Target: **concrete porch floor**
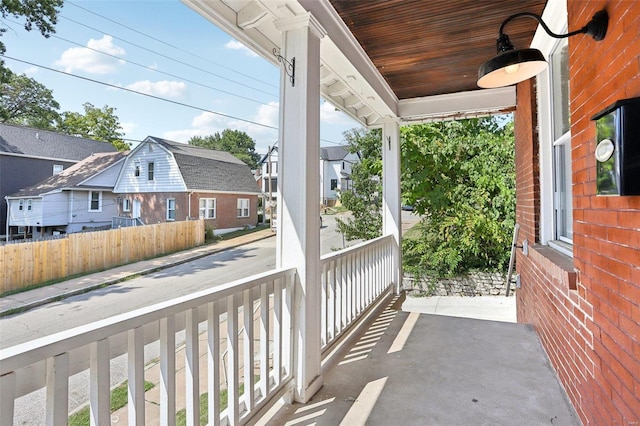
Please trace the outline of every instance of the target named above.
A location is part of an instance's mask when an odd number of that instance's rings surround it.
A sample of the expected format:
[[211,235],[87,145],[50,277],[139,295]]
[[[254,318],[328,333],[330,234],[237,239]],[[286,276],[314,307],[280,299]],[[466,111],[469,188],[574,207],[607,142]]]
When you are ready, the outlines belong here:
[[349,343],[336,350],[323,366],[324,385],[307,404],[278,404],[257,424],[281,425],[503,425],[580,425],[579,420],[560,385],[536,334],[530,326],[520,324],[408,312],[397,310],[402,302],[396,297],[355,332]]

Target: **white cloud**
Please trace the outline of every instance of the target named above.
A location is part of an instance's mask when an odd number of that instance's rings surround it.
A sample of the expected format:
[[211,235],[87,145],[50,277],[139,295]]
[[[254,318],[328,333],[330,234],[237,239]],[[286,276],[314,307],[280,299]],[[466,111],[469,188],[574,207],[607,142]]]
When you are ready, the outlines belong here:
[[255,52],[251,50],[241,43],[235,40],[231,40],[225,44],[225,48],[233,50],[238,50],[242,51],[249,56],[254,57],[258,57],[258,56]]
[[324,101],[321,105],[320,112],[321,121],[332,124],[346,125],[351,124],[356,124],[351,117],[339,110],[338,110],[332,105],[328,102]]
[[78,70],[94,74],[107,74],[115,71],[118,66],[124,64],[125,61],[101,54],[100,51],[110,55],[121,56],[125,55],[125,49],[114,44],[112,36],[104,35],[100,40],[90,39],[87,44],[87,48],[83,47],[70,48],[63,53],[60,58],[54,64],[63,68],[65,72],[71,72]]
[[39,68],[35,66],[33,66],[24,70],[24,74],[28,76],[34,75],[38,73]]
[[138,126],[138,125],[132,122],[128,122],[124,123],[120,123],[120,124],[122,128],[124,134],[125,132],[125,135],[129,134],[135,130]]
[[144,80],[142,81],[138,81],[126,86],[126,88],[147,94],[157,96],[168,98],[181,98],[186,92],[187,86],[184,82],[170,81],[162,81],[152,82],[148,80]]

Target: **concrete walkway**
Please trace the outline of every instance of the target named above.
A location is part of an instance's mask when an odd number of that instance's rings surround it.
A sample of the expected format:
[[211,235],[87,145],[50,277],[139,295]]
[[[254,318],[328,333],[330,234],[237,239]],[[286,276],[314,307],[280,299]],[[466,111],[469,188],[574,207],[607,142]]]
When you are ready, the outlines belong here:
[[214,244],[205,245],[152,259],[141,261],[63,281],[58,283],[6,296],[0,298],[0,317],[36,307],[47,303],[90,291],[102,287],[120,282],[134,276],[145,275],[216,253],[276,235],[270,229],[266,229],[226,240],[219,241]]

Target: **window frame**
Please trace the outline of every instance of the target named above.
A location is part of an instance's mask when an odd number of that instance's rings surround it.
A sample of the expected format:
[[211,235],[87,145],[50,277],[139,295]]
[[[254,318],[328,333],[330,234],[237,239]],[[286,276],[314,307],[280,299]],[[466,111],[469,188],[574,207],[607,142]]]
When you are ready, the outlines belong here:
[[130,212],[132,207],[131,199],[127,198],[124,198],[122,202],[122,206],[123,212]]
[[238,198],[237,201],[237,217],[240,218],[245,218],[250,217],[250,199],[246,198]]
[[[93,213],[102,211],[102,191],[94,191],[92,190],[88,192],[88,212]],[[95,209],[92,208],[92,203],[94,202],[93,197],[94,193],[98,194],[98,199],[96,200],[98,204],[97,208]]]
[[[557,191],[558,156],[556,152],[563,146],[568,147],[569,157],[571,150],[571,130],[558,137],[554,137],[554,119],[552,66],[537,76],[538,125],[539,129],[540,195],[540,242],[551,247],[568,256],[573,257],[573,246],[571,240],[567,238],[557,238],[558,226],[557,209],[559,202]],[[543,18],[553,33],[566,33],[568,25],[566,1],[548,2],[543,14]],[[563,41],[551,37],[539,26],[530,47],[540,49],[548,61],[553,53],[557,52]],[[572,189],[572,183],[568,182],[569,188]],[[569,158],[569,168],[572,160]]]
[[[199,219],[216,219],[217,211],[217,203],[216,198],[199,198]],[[207,214],[213,211],[213,214],[210,216]],[[204,207],[202,204],[204,200]],[[211,204],[213,205],[211,208]]]
[[[176,202],[175,198],[167,198],[166,201],[166,220],[169,221],[176,221]],[[173,203],[173,209],[171,206]]]
[[334,191],[338,190],[338,179],[330,179],[330,190]]
[[52,168],[52,171],[54,176],[60,173],[64,170],[64,166],[60,164],[54,164]]
[[155,179],[155,162],[151,161],[147,163],[147,180],[150,181],[154,181]]
[[24,211],[24,199],[20,199],[18,202],[18,211]]

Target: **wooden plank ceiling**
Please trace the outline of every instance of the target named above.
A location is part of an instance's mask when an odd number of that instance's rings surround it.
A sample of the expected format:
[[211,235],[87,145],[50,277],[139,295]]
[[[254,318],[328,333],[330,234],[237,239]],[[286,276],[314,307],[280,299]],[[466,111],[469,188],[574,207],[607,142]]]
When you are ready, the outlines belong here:
[[[329,0],[400,100],[405,99],[473,90],[477,90],[477,70],[481,64],[496,54],[496,41],[501,23],[510,15],[526,11],[542,15],[546,0],[351,0]],[[527,48],[530,44],[537,25],[535,20],[528,18],[519,18],[508,23],[505,28],[516,48]]]

